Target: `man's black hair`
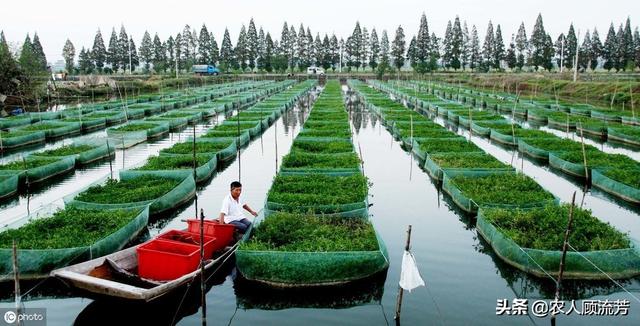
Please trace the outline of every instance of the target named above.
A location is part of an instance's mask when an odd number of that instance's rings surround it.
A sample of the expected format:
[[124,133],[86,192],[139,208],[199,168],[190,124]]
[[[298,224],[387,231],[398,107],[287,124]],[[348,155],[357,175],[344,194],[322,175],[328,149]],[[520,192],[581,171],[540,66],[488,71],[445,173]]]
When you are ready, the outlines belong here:
[[238,188],[242,187],[242,185],[239,181],[235,181],[231,183],[230,186],[231,189]]

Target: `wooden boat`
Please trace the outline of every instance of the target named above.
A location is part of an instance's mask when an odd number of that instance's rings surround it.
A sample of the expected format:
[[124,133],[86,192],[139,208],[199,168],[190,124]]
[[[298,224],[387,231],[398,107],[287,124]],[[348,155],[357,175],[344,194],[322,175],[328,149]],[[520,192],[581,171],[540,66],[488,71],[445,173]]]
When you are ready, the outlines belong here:
[[[51,276],[57,277],[72,287],[89,293],[93,296],[115,298],[145,302],[153,301],[173,292],[197,279],[201,272],[200,268],[171,281],[161,282],[140,278],[137,274],[138,261],[136,250],[141,244],[99,258],[52,271]],[[214,254],[214,258],[205,261],[205,272],[215,273],[216,268],[220,266],[234,254],[239,244],[235,243]]]

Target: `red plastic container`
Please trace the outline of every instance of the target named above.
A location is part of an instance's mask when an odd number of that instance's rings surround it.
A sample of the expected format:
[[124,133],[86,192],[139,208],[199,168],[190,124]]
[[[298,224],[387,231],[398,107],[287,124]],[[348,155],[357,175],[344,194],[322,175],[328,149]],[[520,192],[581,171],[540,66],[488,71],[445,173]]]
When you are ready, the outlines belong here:
[[[199,247],[200,243],[200,236],[198,232],[197,234],[189,232],[177,230],[171,230],[157,236],[158,239],[195,245]],[[210,259],[216,250],[217,246],[216,245],[217,241],[215,237],[205,235],[204,238],[205,239],[203,247],[204,247],[204,259]]]
[[[235,226],[228,224],[221,224],[217,221],[208,220],[204,220],[204,234],[207,236],[214,236],[217,240],[216,246],[216,251],[225,247],[231,242],[235,228]],[[196,219],[187,220],[188,225],[187,232],[193,233],[200,234],[200,220]]]
[[154,239],[142,245],[137,248],[138,262],[138,274],[144,278],[161,281],[172,280],[194,271],[199,266],[200,258],[200,253],[199,246],[194,245],[163,240],[161,239]]

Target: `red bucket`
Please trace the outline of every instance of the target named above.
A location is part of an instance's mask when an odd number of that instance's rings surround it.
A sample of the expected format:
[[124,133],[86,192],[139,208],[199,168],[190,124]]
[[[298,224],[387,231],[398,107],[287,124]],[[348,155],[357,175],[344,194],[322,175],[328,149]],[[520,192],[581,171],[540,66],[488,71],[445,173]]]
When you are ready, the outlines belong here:
[[[217,242],[216,247],[217,247],[216,251],[225,247],[231,242],[235,228],[235,226],[228,224],[221,224],[217,221],[208,220],[204,220],[204,234],[207,236],[212,236],[216,238]],[[196,219],[187,220],[188,225],[187,232],[193,233],[200,234],[200,220]]]
[[[195,233],[177,230],[171,230],[157,236],[158,239],[162,239],[168,241],[190,244],[200,247],[200,236],[199,231],[197,234]],[[204,259],[210,259],[218,246],[217,245],[217,240],[215,237],[209,236],[205,234],[204,238],[205,240],[203,245],[204,251]]]
[[172,280],[194,271],[198,268],[200,260],[200,253],[199,246],[183,243],[168,241],[159,239],[155,239],[137,247],[138,263],[138,274],[144,278],[161,281]]

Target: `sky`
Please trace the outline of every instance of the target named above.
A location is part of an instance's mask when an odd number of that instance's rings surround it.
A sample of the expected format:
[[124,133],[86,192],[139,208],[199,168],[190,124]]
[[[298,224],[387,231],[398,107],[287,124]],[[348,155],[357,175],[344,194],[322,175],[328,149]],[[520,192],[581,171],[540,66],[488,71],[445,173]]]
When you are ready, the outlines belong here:
[[75,45],[77,55],[82,47],[91,48],[96,31],[100,29],[106,44],[114,26],[117,32],[122,24],[138,47],[145,30],[159,35],[162,40],[181,31],[186,23],[199,30],[204,22],[220,45],[225,27],[228,27],[234,44],[242,24],[248,25],[249,20],[253,18],[258,29],[261,25],[266,32],[279,39],[284,20],[298,29],[301,23],[310,28],[314,37],[316,32],[332,34],[346,38],[353,30],[356,21],[370,30],[375,27],[380,37],[382,30],[386,29],[391,40],[399,24],[403,26],[408,41],[417,32],[421,13],[426,13],[430,30],[442,38],[448,21],[453,21],[457,15],[470,26],[476,25],[482,42],[489,19],[495,25],[500,24],[506,47],[522,21],[529,37],[538,14],[542,14],[546,31],[555,39],[573,23],[582,36],[587,29],[597,28],[603,42],[612,21],[617,29],[629,16],[633,29],[640,24],[640,1],[626,0],[593,1],[589,0],[531,0],[525,1],[509,0],[449,0],[445,1],[385,0],[326,0],[316,1],[294,0],[205,0],[158,0],[154,1],[116,0],[105,1],[77,0],[40,1],[30,0],[3,0],[0,26],[11,46],[18,48],[27,34],[38,33],[49,63],[62,59],[62,49],[67,38]]

